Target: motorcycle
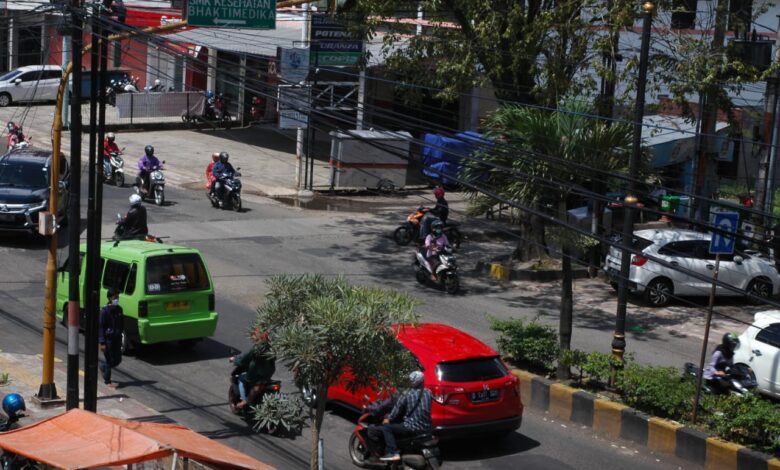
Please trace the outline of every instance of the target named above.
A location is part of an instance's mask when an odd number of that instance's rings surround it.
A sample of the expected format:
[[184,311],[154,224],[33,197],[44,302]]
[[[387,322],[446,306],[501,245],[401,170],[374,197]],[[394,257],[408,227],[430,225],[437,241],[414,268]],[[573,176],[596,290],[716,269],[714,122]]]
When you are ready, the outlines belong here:
[[121,157],[121,153],[124,151],[124,147],[120,152],[110,152],[108,160],[104,158],[103,163],[104,172],[103,174],[105,183],[109,183],[113,182],[117,187],[123,187],[125,180],[123,167],[125,163]]
[[162,161],[160,166],[153,166],[148,173],[149,177],[149,181],[147,181],[139,175],[136,182],[135,188],[135,192],[144,199],[152,197],[156,205],[161,206],[164,204],[165,198],[164,194],[165,182],[165,178],[162,169],[162,165],[166,161]]
[[114,241],[131,240],[136,239],[154,243],[163,243],[163,239],[168,237],[159,237],[152,235],[148,234],[142,237],[126,237],[126,228],[124,224],[124,220],[121,214],[117,213],[117,218],[116,225],[112,239]]
[[232,116],[227,108],[227,100],[222,94],[208,98],[205,102],[202,115],[194,115],[186,111],[181,115],[182,121],[186,123],[207,122],[215,122],[224,124],[226,128],[230,128],[232,121]]
[[426,469],[435,470],[440,468],[441,462],[440,452],[437,438],[430,433],[423,433],[409,437],[397,439],[397,444],[401,454],[401,460],[394,462],[386,462],[379,460],[383,453],[383,442],[378,438],[382,436],[369,431],[369,426],[381,424],[382,419],[386,413],[387,407],[380,406],[373,410],[368,407],[365,413],[361,415],[349,441],[349,454],[354,465],[363,468],[410,469]]
[[[3,451],[0,455],[0,470],[14,470],[31,469],[36,467],[31,461],[24,457],[7,451]],[[10,431],[18,427],[18,416],[10,416],[6,419],[0,418],[0,433]]]
[[459,278],[456,259],[451,246],[446,246],[439,250],[437,254],[439,263],[435,269],[436,277],[436,281],[431,280],[432,271],[431,266],[425,255],[425,247],[416,250],[414,264],[416,271],[416,279],[421,284],[425,284],[429,282],[434,282],[439,288],[443,288],[448,294],[456,294],[459,290]]
[[[414,239],[418,244],[422,242],[421,237],[421,227],[423,219],[430,211],[431,209],[421,206],[407,216],[407,220],[394,230],[393,238],[397,244],[403,246],[407,245]],[[444,225],[444,231],[450,243],[455,249],[459,249],[462,239],[462,235],[456,224],[450,222]]]
[[[237,212],[241,211],[242,204],[241,197],[241,189],[242,185],[240,179],[241,174],[238,167],[233,174],[222,176],[213,186],[211,190],[207,192],[207,196],[214,208],[225,208],[229,207]],[[222,196],[221,201],[218,196],[217,185],[223,185]]]
[[258,96],[253,96],[251,100],[251,105],[249,114],[252,121],[259,121],[263,118],[265,110],[265,100]]
[[[262,384],[256,384],[255,387],[260,387],[259,393],[257,393],[254,401],[249,403],[244,407],[240,409],[235,406],[240,402],[239,379],[239,375],[230,375],[230,384],[228,392],[228,404],[231,412],[242,417],[247,420],[251,419],[250,412],[252,408],[260,405],[266,395],[280,392],[281,388],[281,381],[277,380],[271,380]],[[235,358],[231,357],[228,362],[232,363]]]
[[[736,364],[729,367],[725,371],[729,380],[729,392],[739,396],[744,396],[757,387],[757,383],[754,373],[750,367],[743,364]],[[700,370],[697,366],[689,362],[684,365],[684,374],[695,379],[699,376]],[[710,394],[717,394],[721,392],[712,388],[705,379],[702,382],[702,390]]]

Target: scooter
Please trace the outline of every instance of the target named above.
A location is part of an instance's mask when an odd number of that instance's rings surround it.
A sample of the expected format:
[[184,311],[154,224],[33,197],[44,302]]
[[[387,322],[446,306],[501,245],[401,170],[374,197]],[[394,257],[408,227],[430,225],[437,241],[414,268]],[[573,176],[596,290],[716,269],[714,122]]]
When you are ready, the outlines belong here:
[[425,248],[422,247],[416,250],[414,263],[417,281],[421,284],[425,284],[429,282],[435,283],[439,288],[443,288],[448,294],[456,294],[459,290],[459,277],[456,259],[451,246],[445,246],[437,253],[439,264],[435,267],[436,278],[436,282],[431,279],[433,272],[429,263],[425,256]]
[[[419,206],[415,211],[408,215],[406,221],[396,228],[393,235],[395,242],[399,245],[404,246],[409,244],[412,240],[416,240],[417,243],[421,243],[421,227],[424,216],[430,212],[430,208]],[[444,231],[450,243],[455,249],[459,249],[462,239],[462,235],[455,223],[449,222],[444,226]]]
[[[262,402],[266,395],[274,393],[279,393],[281,389],[281,381],[277,380],[272,380],[262,384],[256,384],[255,387],[261,388],[256,395],[254,401],[247,403],[247,405],[239,409],[236,405],[240,402],[239,379],[239,375],[234,374],[230,376],[230,384],[228,392],[228,404],[231,412],[242,417],[246,420],[251,420],[251,416],[250,412],[253,407],[259,406]],[[231,357],[229,360],[230,363],[234,363],[235,357]]]
[[165,198],[164,194],[165,182],[165,178],[162,169],[162,164],[166,164],[163,160],[160,166],[153,166],[148,173],[149,175],[150,181],[146,181],[138,175],[135,187],[135,192],[144,199],[152,197],[156,205],[161,206],[164,204]]
[[[207,196],[214,208],[231,208],[237,212],[240,212],[242,207],[241,194],[241,189],[242,185],[240,179],[241,174],[238,167],[233,175],[227,175],[216,181],[211,190],[207,192]],[[218,194],[217,185],[224,185],[222,192],[223,196],[221,200],[217,195]]]
[[441,462],[441,455],[438,446],[438,439],[429,433],[423,433],[409,437],[397,439],[397,444],[401,454],[400,462],[386,462],[379,460],[383,453],[383,441],[368,431],[371,424],[380,424],[387,411],[386,407],[380,406],[372,410],[368,406],[365,413],[361,415],[349,441],[349,454],[354,465],[364,468],[407,469],[423,469],[436,470],[440,468]]
[[[729,392],[739,396],[744,396],[757,387],[757,383],[754,373],[750,367],[742,364],[735,364],[725,370],[729,381]],[[700,371],[698,367],[692,363],[689,362],[684,364],[684,374],[695,379],[698,378]],[[717,394],[722,392],[715,390],[704,380],[702,382],[702,390],[710,394]]]
[[113,183],[118,187],[123,187],[125,180],[123,166],[125,165],[121,155],[124,150],[124,148],[119,152],[110,152],[108,160],[104,159],[103,165],[104,171],[104,183]]

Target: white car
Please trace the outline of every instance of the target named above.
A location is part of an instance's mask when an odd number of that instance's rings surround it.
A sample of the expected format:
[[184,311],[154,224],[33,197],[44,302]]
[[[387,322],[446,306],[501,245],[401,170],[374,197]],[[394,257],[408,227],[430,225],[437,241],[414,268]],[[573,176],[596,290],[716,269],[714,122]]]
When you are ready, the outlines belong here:
[[16,102],[49,101],[56,99],[57,93],[63,74],[62,67],[55,65],[38,65],[21,67],[3,74],[0,78],[0,107],[4,107]]
[[740,344],[735,351],[733,360],[735,364],[745,364],[753,370],[757,383],[758,392],[780,399],[780,310],[757,312],[754,317],[754,323],[750,326],[739,336]]
[[[633,247],[645,254],[665,261],[669,267],[639,255],[632,255],[629,279],[629,288],[631,292],[642,294],[649,305],[657,307],[665,306],[676,296],[708,296],[711,288],[711,280],[715,264],[715,255],[709,253],[711,235],[688,230],[650,229],[635,232]],[[718,281],[735,287],[738,292],[718,286],[715,295],[726,296],[743,295],[748,292],[760,298],[770,298],[780,293],[780,276],[773,262],[758,253],[748,252],[736,252],[732,255],[721,255]],[[606,257],[605,270],[614,288],[619,278],[622,250],[613,246]],[[678,267],[700,274],[705,279],[699,279],[680,271]]]

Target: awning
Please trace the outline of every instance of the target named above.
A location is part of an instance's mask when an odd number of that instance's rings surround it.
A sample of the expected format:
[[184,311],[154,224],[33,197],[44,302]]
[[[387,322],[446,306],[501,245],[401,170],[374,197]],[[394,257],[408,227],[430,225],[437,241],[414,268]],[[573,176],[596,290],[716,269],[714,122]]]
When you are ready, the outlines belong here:
[[255,459],[179,425],[129,421],[97,414],[78,409],[74,409],[65,413],[10,432],[0,434],[0,449],[8,451],[57,468],[68,469],[91,468],[132,464],[176,455],[189,458],[215,468],[226,469],[269,469],[273,468]]

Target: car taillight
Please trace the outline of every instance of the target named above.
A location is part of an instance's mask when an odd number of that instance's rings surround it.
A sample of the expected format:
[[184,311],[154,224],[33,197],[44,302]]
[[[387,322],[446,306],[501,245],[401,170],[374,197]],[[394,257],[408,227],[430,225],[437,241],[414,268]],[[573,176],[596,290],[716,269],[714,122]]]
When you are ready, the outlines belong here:
[[631,264],[635,266],[643,266],[648,260],[648,259],[640,255],[633,255],[632,257]]
[[453,396],[457,396],[456,394],[464,390],[461,388],[450,389],[449,387],[439,386],[433,386],[432,389],[433,400],[441,405],[456,405],[460,404],[460,400],[456,398],[453,398]]
[[213,312],[215,309],[215,296],[213,293],[208,295],[208,308],[210,312]]
[[279,384],[273,384],[270,388],[271,391],[275,392],[279,392],[281,388],[281,385]]
[[148,315],[148,303],[145,301],[139,301],[138,306],[138,317],[141,318],[146,318]]

